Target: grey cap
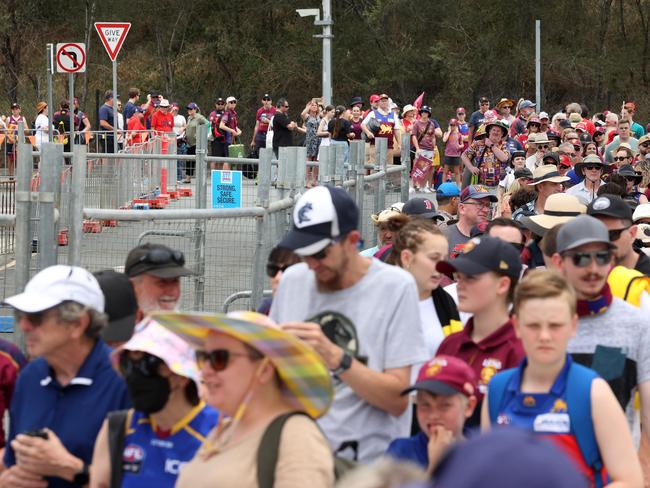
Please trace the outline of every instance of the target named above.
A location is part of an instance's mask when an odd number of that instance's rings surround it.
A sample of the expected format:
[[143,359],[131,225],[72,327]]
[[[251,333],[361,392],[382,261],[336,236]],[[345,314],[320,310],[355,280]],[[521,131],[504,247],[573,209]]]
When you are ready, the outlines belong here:
[[559,231],[557,237],[557,253],[562,253],[580,246],[593,243],[604,243],[610,248],[616,247],[609,241],[609,234],[606,225],[594,217],[586,215],[579,215],[563,225]]

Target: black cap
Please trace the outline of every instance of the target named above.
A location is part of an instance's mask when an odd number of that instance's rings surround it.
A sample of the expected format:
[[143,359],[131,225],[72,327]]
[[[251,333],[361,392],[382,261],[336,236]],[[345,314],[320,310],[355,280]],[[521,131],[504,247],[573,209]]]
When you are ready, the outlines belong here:
[[492,271],[505,274],[513,278],[519,278],[522,268],[519,254],[512,244],[500,239],[489,236],[471,238],[463,247],[457,257],[448,261],[442,261],[437,263],[436,269],[450,277],[456,270],[469,275],[476,275]]
[[405,203],[402,209],[402,213],[411,216],[415,216],[430,219],[443,219],[443,217],[438,214],[432,201],[426,198],[421,197],[417,197],[409,200]]
[[272,100],[272,98],[270,94],[266,93],[265,93],[262,98],[263,102],[265,100]]
[[362,98],[358,96],[356,96],[352,98],[350,102],[350,107],[354,107],[355,105],[359,105],[363,106],[363,102],[364,103]]
[[11,105],[11,109],[17,108],[21,108],[19,104],[17,102],[13,102]]
[[[547,151],[549,152],[544,153],[543,158],[542,157],[543,164],[555,164],[553,165],[558,166],[560,162],[559,153],[551,151]],[[547,159],[552,159],[553,161],[552,163],[550,162],[546,162]]]
[[514,175],[515,179],[517,179],[525,177],[531,179],[533,179],[533,174],[530,170],[529,168],[525,167],[521,168],[518,168],[514,170]]
[[163,279],[194,275],[194,272],[184,267],[185,261],[183,253],[160,244],[146,243],[135,248],[130,251],[127,257],[125,267],[125,274],[130,277],[134,277],[146,273]]
[[219,97],[220,98],[217,98],[215,103],[218,104],[225,104],[225,100],[223,98]]
[[620,196],[616,195],[605,194],[593,200],[587,207],[587,215],[596,216],[603,216],[616,218],[633,221],[633,213],[630,207]]
[[116,272],[112,270],[104,270],[93,273],[101,288],[105,298],[105,305],[104,310],[108,317],[109,321],[107,326],[103,329],[101,334],[105,341],[114,342],[125,342],[129,340],[133,333],[136,321],[137,303],[136,296],[131,281],[125,274]]

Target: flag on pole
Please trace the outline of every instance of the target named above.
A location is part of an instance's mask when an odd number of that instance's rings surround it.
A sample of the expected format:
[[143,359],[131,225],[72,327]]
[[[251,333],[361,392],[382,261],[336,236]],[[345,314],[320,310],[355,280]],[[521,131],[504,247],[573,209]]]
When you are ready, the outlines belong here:
[[423,103],[423,99],[425,94],[424,90],[415,100],[413,103],[413,107],[414,105],[418,111],[418,113]]

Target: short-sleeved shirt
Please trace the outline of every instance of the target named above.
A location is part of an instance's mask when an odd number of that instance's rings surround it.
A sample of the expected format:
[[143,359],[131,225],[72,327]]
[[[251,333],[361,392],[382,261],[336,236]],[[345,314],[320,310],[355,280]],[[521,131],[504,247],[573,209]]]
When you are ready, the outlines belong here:
[[447,238],[448,242],[449,255],[451,259],[452,258],[456,257],[462,248],[470,239],[470,237],[462,234],[458,228],[457,223],[452,225],[448,225],[443,231]]
[[[351,287],[332,292],[319,291],[314,273],[303,263],[292,266],[284,273],[272,305],[270,317],[278,323],[307,320],[321,311],[336,311],[347,317],[354,324],[358,337],[359,356],[367,359],[367,367],[379,372],[394,368],[410,367],[427,359],[419,317],[417,289],[412,275],[400,268],[373,259],[365,275]],[[392,439],[407,436],[410,430],[411,412],[409,408],[399,418],[371,405],[356,394],[345,382],[335,379],[335,398],[330,410],[318,421],[334,451],[345,457],[349,457],[356,452],[358,461],[365,462],[373,460],[383,453]]]
[[436,145],[435,130],[441,127],[440,126],[436,119],[429,118],[426,122],[418,120],[413,123],[412,136],[414,138],[418,141],[418,146],[422,149],[433,151]]
[[170,111],[164,115],[161,110],[156,110],[158,111],[154,112],[151,118],[151,129],[157,132],[166,133],[173,132],[174,124],[174,118]]
[[479,110],[477,110],[471,114],[468,124],[470,128],[473,128],[474,133],[478,127],[485,121],[485,113],[484,113]]
[[[125,383],[113,368],[109,358],[110,348],[99,338],[74,378],[65,387],[59,384],[45,359],[37,358],[27,365],[19,375],[10,409],[10,429],[4,456],[4,464],[8,467],[15,465],[15,454],[10,442],[19,433],[41,429],[46,427],[54,431],[68,451],[88,464],[91,463],[95,439],[108,412],[130,407],[130,401]],[[75,485],[60,478],[48,478],[49,488],[71,488]]]
[[[113,106],[107,105],[108,104],[104,104],[100,106],[98,113],[98,117],[99,121],[105,120],[110,126],[114,126]],[[97,130],[103,131],[108,130],[99,125]]]
[[521,341],[517,338],[511,320],[505,323],[491,334],[477,343],[473,341],[471,335],[473,331],[473,318],[470,318],[463,330],[446,337],[438,349],[438,353],[457,357],[465,361],[474,371],[479,381],[479,390],[476,395],[479,402],[472,416],[466,422],[467,427],[479,427],[480,421],[481,403],[486,392],[488,383],[494,375],[500,371],[518,366],[525,356]]
[[391,442],[386,452],[386,455],[401,462],[405,461],[413,463],[426,470],[429,464],[428,453],[428,444],[429,440],[425,434],[421,431],[411,437],[395,439]]
[[[488,186],[493,187],[497,185],[501,178],[505,173],[508,165],[507,161],[503,162],[498,159],[492,149],[486,146],[477,144],[476,142],[472,142],[467,149],[463,153],[473,165],[479,168],[479,183]],[[503,140],[496,146],[505,152]]]
[[128,429],[126,433],[122,458],[122,481],[121,488],[138,488],[146,486],[161,488],[174,488],[181,467],[191,460],[199,448],[205,441],[207,434],[216,426],[218,419],[217,411],[201,402],[173,427],[168,435],[160,435],[153,424],[151,418],[141,412],[131,410],[127,419]]
[[[227,127],[235,131],[238,127],[238,115],[236,111],[231,109],[226,109],[222,117],[221,123],[222,123]],[[226,142],[231,143],[233,142],[233,135],[231,132],[225,131]]]
[[269,123],[276,112],[276,107],[271,107],[268,109],[262,107],[257,110],[256,119],[259,123],[258,129],[258,133],[266,133],[269,127]]
[[130,101],[128,101],[124,107],[123,113],[124,115],[125,120],[128,126],[128,121],[133,114],[134,114],[137,107],[135,104]]
[[340,123],[339,131],[336,137],[334,137],[334,130],[336,122],[336,119],[332,119],[328,124],[328,131],[331,135],[332,140],[347,142],[348,138],[347,136],[351,131],[351,124],[348,120],[341,118]]
[[278,111],[273,118],[273,149],[277,151],[278,147],[285,147],[293,145],[293,136],[292,132],[288,127],[291,121],[287,114]]

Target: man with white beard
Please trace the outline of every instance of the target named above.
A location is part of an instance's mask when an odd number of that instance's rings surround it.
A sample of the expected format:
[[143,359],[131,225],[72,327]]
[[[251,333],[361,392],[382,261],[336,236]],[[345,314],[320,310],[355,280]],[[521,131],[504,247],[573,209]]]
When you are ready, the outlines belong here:
[[131,250],[127,257],[125,267],[125,274],[131,279],[137,299],[139,311],[138,316],[139,318],[148,313],[159,310],[176,310],[180,297],[180,277],[195,275],[192,271],[184,267],[185,261],[183,253],[160,244],[145,243]]

